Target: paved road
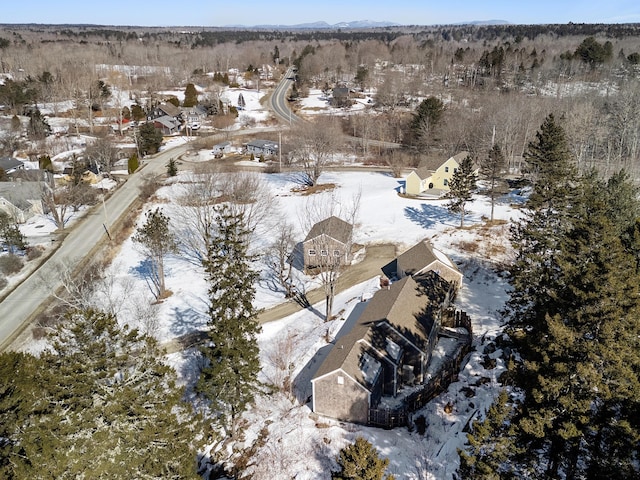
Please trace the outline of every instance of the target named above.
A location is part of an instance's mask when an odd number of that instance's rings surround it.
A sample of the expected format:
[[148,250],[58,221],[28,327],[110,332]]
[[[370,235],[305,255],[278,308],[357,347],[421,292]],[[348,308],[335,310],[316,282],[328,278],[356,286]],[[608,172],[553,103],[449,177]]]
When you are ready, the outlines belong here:
[[289,68],[269,98],[269,106],[273,112],[283,123],[291,125],[303,121],[295,115],[289,107],[287,97],[288,90],[290,89],[294,82],[293,77],[294,74],[293,67],[289,67]]
[[139,190],[146,176],[164,174],[168,160],[185,152],[190,146],[186,144],[171,149],[144,160],[144,164],[140,171],[130,176],[126,182],[110,196],[104,206],[98,205],[81,221],[69,230],[58,248],[47,261],[43,263],[37,271],[26,279],[0,303],[0,350],[6,348],[20,331],[31,319],[45,307],[53,292],[61,288],[60,269],[62,265],[65,270],[73,271],[91,254],[92,250],[108,239],[104,226],[111,229],[117,222],[131,207],[139,196]]

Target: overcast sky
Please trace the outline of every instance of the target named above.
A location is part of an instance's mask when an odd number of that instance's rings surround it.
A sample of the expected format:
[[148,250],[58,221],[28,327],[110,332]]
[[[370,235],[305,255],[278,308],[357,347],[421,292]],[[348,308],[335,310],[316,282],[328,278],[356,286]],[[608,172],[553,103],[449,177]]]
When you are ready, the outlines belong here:
[[605,23],[640,22],[640,1],[636,0],[446,0],[362,0],[348,1],[324,0],[317,2],[282,0],[108,0],[101,2],[86,0],[3,0],[0,9],[0,23],[89,24],[157,26],[212,26],[277,24],[286,25],[322,21],[332,24],[345,21],[361,20],[388,21],[406,25],[426,25],[488,20],[503,20],[519,24],[550,23]]

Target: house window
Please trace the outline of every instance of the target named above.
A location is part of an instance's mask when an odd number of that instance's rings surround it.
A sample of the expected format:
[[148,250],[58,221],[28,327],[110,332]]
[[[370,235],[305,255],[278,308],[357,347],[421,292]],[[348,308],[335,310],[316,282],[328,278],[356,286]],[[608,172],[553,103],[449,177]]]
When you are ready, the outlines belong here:
[[316,254],[316,250],[314,249],[310,249],[308,253],[310,257],[311,256],[315,256]]
[[443,185],[446,186],[448,186],[448,179],[444,179],[443,181]]
[[338,376],[337,379],[337,383],[340,385],[344,385],[344,377],[342,376]]
[[447,172],[449,172],[449,167],[447,166],[445,166],[445,172],[449,173]]
[[326,250],[321,250],[321,256],[326,256],[328,255],[328,251]]
[[333,254],[334,254],[335,257],[339,257],[341,256],[341,252],[338,250],[334,250]]

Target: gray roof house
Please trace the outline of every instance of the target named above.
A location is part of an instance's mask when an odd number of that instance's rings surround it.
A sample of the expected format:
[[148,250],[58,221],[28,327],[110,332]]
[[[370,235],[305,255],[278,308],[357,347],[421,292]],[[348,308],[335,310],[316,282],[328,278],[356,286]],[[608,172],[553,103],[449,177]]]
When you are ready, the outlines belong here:
[[0,157],[0,167],[7,175],[15,172],[19,170],[24,170],[24,162],[14,158],[10,157]]
[[0,182],[0,210],[8,214],[19,223],[24,223],[32,216],[38,214],[42,214],[44,210],[42,200],[42,195],[41,182],[16,181],[14,182]]
[[170,135],[179,131],[180,127],[180,122],[174,118],[166,115],[153,119],[155,129],[160,129],[164,136],[165,135]]
[[215,156],[216,155],[227,153],[231,151],[231,146],[232,148],[231,142],[227,141],[225,141],[220,143],[213,146],[212,148],[212,152]]
[[392,279],[401,279],[407,276],[412,276],[430,271],[434,271],[457,288],[462,284],[463,275],[451,260],[443,253],[433,247],[428,239],[424,239],[397,257],[386,265],[382,267],[382,271],[387,278]]
[[331,216],[315,224],[311,229],[302,243],[303,249],[304,267],[307,269],[319,266],[325,265],[329,262],[339,265],[345,265],[350,261],[353,225],[335,216]]
[[167,116],[175,118],[173,119],[177,119],[181,116],[181,112],[180,108],[168,102],[163,102],[153,108],[151,115],[151,119],[160,118],[158,117]]
[[258,139],[247,143],[246,147],[248,153],[252,153],[255,155],[277,155],[279,147],[277,142],[272,141],[268,140],[262,140]]
[[207,116],[207,110],[203,107],[199,105],[196,105],[192,107],[182,107],[182,115],[185,120],[188,124],[193,123],[202,122]]
[[387,288],[378,291],[366,304],[363,309],[356,308],[339,333],[332,348],[311,380],[313,411],[318,414],[346,421],[367,424],[369,410],[376,407],[383,395],[396,396],[401,386],[422,384],[427,381],[426,370],[436,342],[441,320],[441,308],[448,302],[449,284],[432,271],[424,275],[413,277],[406,277]]

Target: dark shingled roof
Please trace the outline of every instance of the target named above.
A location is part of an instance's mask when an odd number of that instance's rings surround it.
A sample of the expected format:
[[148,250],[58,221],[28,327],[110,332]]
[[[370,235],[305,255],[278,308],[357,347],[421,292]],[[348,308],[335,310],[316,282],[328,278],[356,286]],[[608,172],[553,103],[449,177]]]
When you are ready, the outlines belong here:
[[181,112],[179,108],[179,107],[176,106],[169,102],[164,102],[158,105],[158,109],[162,110],[164,113],[170,116],[175,117],[179,116]]
[[315,224],[310,231],[304,241],[310,240],[324,234],[344,244],[349,242],[353,228],[351,224],[335,216],[332,216]]
[[412,275],[421,270],[435,261],[438,260],[447,265],[452,269],[458,271],[457,267],[449,259],[448,263],[443,253],[439,251],[440,257],[434,251],[433,247],[428,239],[424,239],[381,268],[383,272],[389,279],[395,277],[398,271],[403,271],[407,275]]
[[9,157],[3,157],[1,158],[0,159],[0,168],[1,168],[6,172],[7,172],[13,169],[21,167],[25,164],[21,161],[17,159]]
[[[430,312],[430,308],[443,297],[440,289],[433,299],[429,291],[429,285],[438,285],[443,288],[448,286],[447,281],[435,279],[438,274],[432,273],[416,280],[410,276],[394,283],[387,289],[379,290],[367,304],[362,313],[351,330],[336,340],[335,344],[316,373],[314,379],[322,376],[340,368],[365,387],[370,388],[360,368],[360,358],[364,352],[371,351],[372,356],[380,356],[368,344],[375,346],[383,340],[375,328],[384,320],[420,349],[428,337],[430,332],[434,327],[434,319]],[[384,351],[384,345],[377,345],[378,350]]]

